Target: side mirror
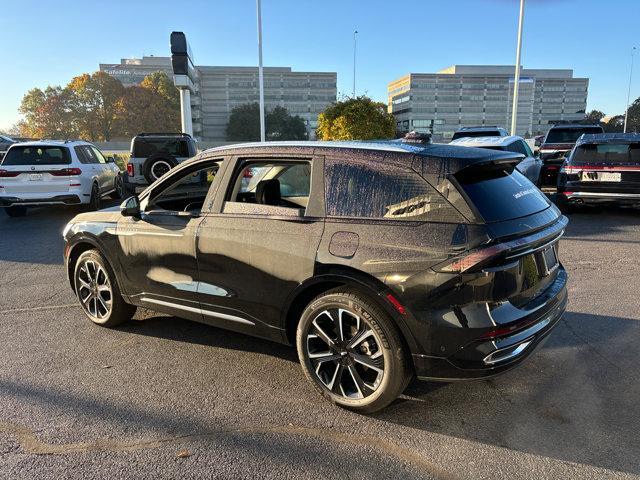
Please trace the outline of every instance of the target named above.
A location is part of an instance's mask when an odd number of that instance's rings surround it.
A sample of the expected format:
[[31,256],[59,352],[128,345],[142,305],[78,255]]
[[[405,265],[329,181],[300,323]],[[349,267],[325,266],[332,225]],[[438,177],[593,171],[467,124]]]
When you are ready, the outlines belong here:
[[127,199],[122,203],[120,207],[120,211],[123,216],[127,216],[137,218],[139,218],[141,214],[140,208],[140,204],[139,200],[137,196],[132,196]]
[[105,158],[107,163],[115,163],[115,158],[112,156],[106,156]]

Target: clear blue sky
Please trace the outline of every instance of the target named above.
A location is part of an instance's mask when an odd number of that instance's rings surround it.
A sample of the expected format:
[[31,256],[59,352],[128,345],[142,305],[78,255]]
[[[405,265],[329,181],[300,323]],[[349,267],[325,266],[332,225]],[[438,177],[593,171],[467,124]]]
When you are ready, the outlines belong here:
[[[338,92],[350,94],[352,79],[352,31],[359,30],[357,90],[385,102],[387,82],[409,72],[433,72],[453,64],[514,64],[519,0],[426,0],[414,2],[367,0],[263,0],[264,61],[266,66],[290,66],[295,70],[338,71]],[[0,36],[2,40],[3,61],[0,76],[0,129],[13,125],[19,118],[17,110],[23,94],[30,88],[58,84],[65,85],[74,75],[97,70],[99,63],[117,63],[121,58],[147,55],[168,56],[168,37],[171,30],[183,30],[190,41],[197,65],[255,65],[257,61],[255,0],[128,0],[93,1],[89,0],[2,0]],[[623,113],[626,99],[631,46],[636,45],[640,51],[640,0],[527,0],[522,62],[527,68],[572,68],[576,76],[590,78],[588,109],[598,108],[608,114]],[[636,72],[632,87],[632,98],[640,97],[640,53],[636,57]]]

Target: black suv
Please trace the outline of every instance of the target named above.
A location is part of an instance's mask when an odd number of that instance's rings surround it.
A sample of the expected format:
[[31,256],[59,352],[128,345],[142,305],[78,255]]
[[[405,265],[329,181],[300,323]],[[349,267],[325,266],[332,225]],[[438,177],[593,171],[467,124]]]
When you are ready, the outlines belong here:
[[581,137],[562,167],[558,179],[558,205],[565,210],[584,205],[617,204],[628,206],[640,206],[640,134],[606,133],[608,134],[588,134]]
[[559,170],[566,157],[574,147],[578,139],[584,134],[594,134],[603,133],[603,128],[599,125],[592,125],[561,123],[553,126],[547,133],[538,153],[543,163],[540,176],[540,185],[551,186],[556,187]]
[[125,178],[125,186],[128,191],[133,193],[152,183],[180,163],[196,155],[197,151],[195,140],[189,135],[185,133],[140,133],[133,138],[131,142],[130,157],[127,164],[127,174]]
[[445,145],[415,145],[387,142],[276,142],[214,148],[183,164],[119,208],[76,216],[65,228],[65,260],[70,282],[87,316],[98,325],[114,326],[133,317],[136,305],[279,342],[296,345],[304,373],[319,392],[335,404],[369,413],[393,402],[414,375],[421,379],[452,380],[485,377],[507,371],[527,358],[555,326],[565,310],[567,274],[558,260],[558,242],[568,222],[537,188],[514,168],[522,157],[514,153]]

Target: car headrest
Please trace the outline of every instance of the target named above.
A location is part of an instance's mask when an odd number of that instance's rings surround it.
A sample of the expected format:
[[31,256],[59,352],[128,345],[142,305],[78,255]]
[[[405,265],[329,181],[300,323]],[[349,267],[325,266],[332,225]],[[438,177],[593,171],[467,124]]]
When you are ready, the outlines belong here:
[[271,205],[279,205],[281,200],[280,183],[278,179],[270,179],[268,180],[263,180],[258,183],[256,187],[256,201],[258,204]]

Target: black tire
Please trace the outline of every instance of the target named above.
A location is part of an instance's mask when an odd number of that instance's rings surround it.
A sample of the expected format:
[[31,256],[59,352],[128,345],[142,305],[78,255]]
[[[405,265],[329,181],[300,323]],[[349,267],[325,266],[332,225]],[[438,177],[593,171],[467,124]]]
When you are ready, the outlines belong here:
[[[296,331],[296,343],[299,357],[305,376],[320,394],[336,405],[362,413],[372,413],[386,407],[400,395],[412,377],[408,356],[399,332],[390,316],[373,300],[357,291],[343,288],[330,291],[315,298],[304,310]],[[322,338],[327,338],[332,342],[333,346]]]
[[92,187],[90,199],[88,204],[83,205],[83,211],[96,211],[100,209],[101,205],[101,199],[98,185],[95,182]]
[[27,211],[27,207],[22,205],[6,207],[4,209],[6,214],[10,217],[21,217],[26,215]]
[[112,192],[111,197],[113,199],[123,199],[126,193],[125,188],[124,182],[121,175],[117,175],[115,181],[115,190]]
[[143,174],[148,183],[150,184],[154,182],[177,165],[177,161],[175,159],[168,157],[150,157],[143,163]]
[[[127,303],[123,299],[114,273],[110,266],[98,250],[91,249],[84,252],[78,258],[74,267],[74,289],[83,311],[88,318],[95,324],[106,327],[114,327],[131,319],[136,311],[136,307]],[[104,285],[110,289],[108,295],[106,290],[100,290]],[[94,282],[91,278],[96,277]]]

